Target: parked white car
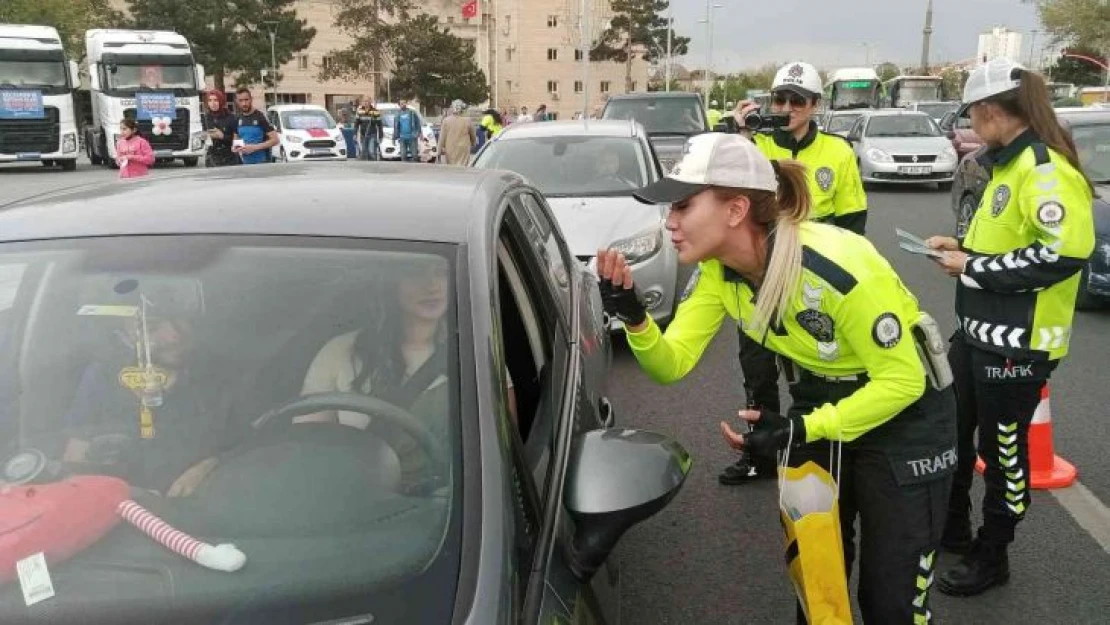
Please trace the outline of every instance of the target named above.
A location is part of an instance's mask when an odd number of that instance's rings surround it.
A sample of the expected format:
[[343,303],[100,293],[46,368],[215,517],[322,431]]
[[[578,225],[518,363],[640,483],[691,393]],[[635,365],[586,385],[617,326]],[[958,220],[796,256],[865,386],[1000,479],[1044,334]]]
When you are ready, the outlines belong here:
[[267,112],[268,119],[278,133],[281,139],[280,143],[271,149],[273,160],[280,162],[298,162],[308,160],[347,160],[346,144],[341,131],[333,117],[324,107],[308,104],[286,104],[271,106]]
[[[401,160],[399,146],[393,138],[393,125],[396,114],[399,110],[399,105],[390,103],[377,104],[378,110],[382,112],[383,130],[383,138],[380,148],[380,156],[382,160]],[[422,126],[421,139],[418,143],[420,162],[433,163],[438,160],[438,149],[437,140],[433,128],[422,114],[421,119],[425,122]]]

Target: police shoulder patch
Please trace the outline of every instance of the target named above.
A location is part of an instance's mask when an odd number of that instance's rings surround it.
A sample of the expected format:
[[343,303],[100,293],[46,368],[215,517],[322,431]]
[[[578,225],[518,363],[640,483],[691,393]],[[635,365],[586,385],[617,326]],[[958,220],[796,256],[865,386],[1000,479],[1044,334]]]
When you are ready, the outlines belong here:
[[1055,201],[1049,201],[1041,204],[1038,209],[1037,214],[1038,221],[1043,225],[1050,228],[1058,227],[1062,223],[1065,213],[1064,207],[1059,203]]
[[820,189],[827,192],[832,187],[834,180],[834,173],[832,169],[826,166],[824,166],[817,169],[815,173],[815,179]]
[[691,275],[680,297],[680,302],[686,301],[692,294],[700,280],[701,270],[700,266],[698,266]]
[[878,346],[885,348],[891,348],[898,344],[902,336],[902,330],[900,322],[898,318],[894,313],[887,312],[878,316],[873,326],[872,333],[873,339]]
[[1011,196],[1011,191],[1008,185],[1002,184],[995,189],[991,202],[991,212],[992,216],[996,217],[1001,214],[1008,204]]
[[833,319],[826,313],[812,309],[806,309],[799,312],[795,318],[798,324],[811,335],[820,342],[829,342],[833,341],[835,332],[835,327]]

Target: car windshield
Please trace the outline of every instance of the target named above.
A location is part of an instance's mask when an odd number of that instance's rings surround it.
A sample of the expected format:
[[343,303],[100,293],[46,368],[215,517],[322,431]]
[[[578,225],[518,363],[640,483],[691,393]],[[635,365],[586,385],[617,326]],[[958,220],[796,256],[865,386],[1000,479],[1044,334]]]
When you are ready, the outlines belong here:
[[829,120],[828,124],[824,130],[831,133],[846,132],[850,130],[860,115],[834,115]]
[[288,111],[281,114],[282,126],[287,129],[298,130],[333,129],[336,127],[336,123],[327,112],[316,110],[299,110],[297,111]]
[[1110,124],[1073,125],[1071,133],[1076,146],[1081,164],[1086,174],[1094,181],[1105,184],[1110,182]]
[[611,137],[555,136],[551,137],[510,138],[494,141],[483,151],[474,166],[489,169],[502,169],[516,172],[524,176],[548,197],[608,195],[628,195],[646,185],[647,165],[640,142],[634,138]]
[[939,121],[942,118],[948,113],[958,109],[958,104],[954,103],[937,103],[935,104],[921,104],[917,105],[916,110],[927,114]]
[[647,98],[622,98],[609,101],[603,112],[603,119],[634,120],[640,123],[649,134],[677,134],[688,135],[707,131],[707,121],[703,114],[699,101],[693,97],[670,98]]
[[[296,605],[298,622],[440,622],[451,613],[459,565],[460,405],[454,246],[300,237],[175,236],[84,239],[0,245],[0,448],[3,489],[0,493],[0,561],[45,551],[58,592],[50,597],[50,612],[82,614],[82,622],[124,622],[124,614],[151,614],[144,622],[285,622],[285,604]],[[0,623],[22,619],[13,601],[0,602]],[[201,542],[165,530],[159,521]],[[0,584],[14,576],[0,571]]]
[[905,115],[880,115],[872,117],[867,125],[866,136],[873,137],[929,137],[942,135],[939,128],[932,118],[923,114],[907,114]]

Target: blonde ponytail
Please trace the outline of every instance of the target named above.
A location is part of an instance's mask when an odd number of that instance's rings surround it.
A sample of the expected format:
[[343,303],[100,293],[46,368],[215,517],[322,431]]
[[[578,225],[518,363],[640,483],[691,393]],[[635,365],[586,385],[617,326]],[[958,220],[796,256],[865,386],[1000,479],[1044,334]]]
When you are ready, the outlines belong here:
[[768,224],[775,241],[757,297],[751,324],[754,332],[763,332],[772,324],[781,325],[784,312],[799,288],[802,270],[802,247],[799,231],[800,224],[807,220],[811,209],[811,201],[808,190],[805,166],[797,161],[772,161],[779,181],[779,188],[776,195],[769,194],[759,202],[753,197],[753,215],[757,222]]

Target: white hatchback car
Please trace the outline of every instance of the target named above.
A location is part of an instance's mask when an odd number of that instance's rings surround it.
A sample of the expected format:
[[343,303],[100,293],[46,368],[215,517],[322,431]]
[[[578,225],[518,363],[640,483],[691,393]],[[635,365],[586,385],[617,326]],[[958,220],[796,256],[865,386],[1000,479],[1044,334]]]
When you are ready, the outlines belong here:
[[340,128],[332,116],[324,107],[308,104],[285,104],[269,107],[267,114],[268,120],[278,133],[281,139],[279,144],[271,149],[273,160],[280,162],[296,162],[310,160],[347,160],[347,146]]

